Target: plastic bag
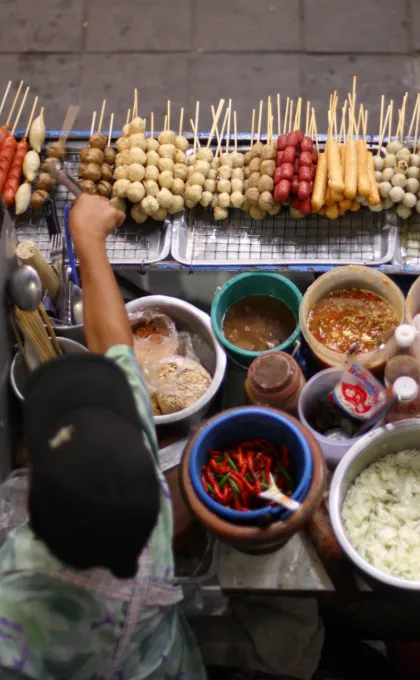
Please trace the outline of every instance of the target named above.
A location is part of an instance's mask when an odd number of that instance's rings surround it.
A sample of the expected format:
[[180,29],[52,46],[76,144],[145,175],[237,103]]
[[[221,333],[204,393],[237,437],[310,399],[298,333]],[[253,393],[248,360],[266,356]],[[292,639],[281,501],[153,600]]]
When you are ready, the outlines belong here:
[[167,316],[155,309],[147,309],[129,317],[133,328],[135,353],[142,369],[150,392],[153,413],[157,415],[174,413],[184,409],[196,402],[210,387],[212,380],[210,375],[200,362],[197,355],[204,356],[208,354],[207,345],[199,336],[184,332],[178,332],[174,322]]

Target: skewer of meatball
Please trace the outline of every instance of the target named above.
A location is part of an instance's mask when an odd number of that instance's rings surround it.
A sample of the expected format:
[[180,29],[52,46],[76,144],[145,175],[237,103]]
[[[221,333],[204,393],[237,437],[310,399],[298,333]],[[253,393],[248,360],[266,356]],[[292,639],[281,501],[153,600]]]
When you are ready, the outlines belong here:
[[82,181],[80,183],[85,192],[92,194],[97,194],[109,198],[112,192],[112,187],[111,183],[113,174],[113,167],[117,153],[112,149],[111,144],[114,114],[111,114],[108,137],[101,132],[104,110],[104,105],[103,105],[97,133],[94,133],[95,113],[92,122],[91,133],[88,146],[83,148],[80,153],[81,163],[79,170],[79,177]]

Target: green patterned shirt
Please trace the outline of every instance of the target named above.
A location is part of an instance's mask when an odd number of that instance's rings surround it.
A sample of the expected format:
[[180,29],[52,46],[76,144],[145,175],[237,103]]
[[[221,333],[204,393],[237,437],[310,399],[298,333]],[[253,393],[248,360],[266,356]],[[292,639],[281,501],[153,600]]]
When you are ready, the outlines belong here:
[[[8,482],[0,488],[0,512],[9,519],[7,529],[11,529],[0,551],[0,680],[27,678],[35,680],[140,680],[146,677],[155,680],[205,680],[205,671],[193,637],[177,606],[183,595],[174,582],[174,567],[172,549],[172,509],[166,481],[157,464],[162,496],[160,517],[147,546],[140,557],[138,575],[133,581],[120,581],[105,570],[74,571],[61,564],[34,535],[27,523],[16,526],[24,512],[23,503],[11,502],[7,495]],[[106,355],[116,362],[125,373],[135,398],[146,442],[158,462],[158,448],[148,392],[133,351],[127,346],[115,346]]]

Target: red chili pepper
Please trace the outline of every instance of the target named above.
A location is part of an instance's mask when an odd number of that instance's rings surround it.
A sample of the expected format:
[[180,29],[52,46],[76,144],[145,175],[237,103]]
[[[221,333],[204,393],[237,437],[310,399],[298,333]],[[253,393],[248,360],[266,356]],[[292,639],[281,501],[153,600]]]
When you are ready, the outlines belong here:
[[216,499],[220,502],[224,503],[224,497],[212,472],[207,468],[205,472],[206,478],[208,482],[212,485]]
[[202,483],[204,488],[207,494],[209,492],[207,482],[205,478],[204,472],[201,477]]
[[266,482],[269,486],[270,482],[270,475],[272,462],[271,459],[268,459],[266,463],[265,470],[265,477],[267,481]]
[[232,471],[232,475],[231,475],[235,482],[236,482],[242,491],[243,490],[244,486],[246,490],[252,493],[254,492],[254,487],[248,481],[243,474],[236,472]]
[[221,465],[219,463],[218,464],[214,458],[211,458],[209,461],[208,465],[211,467],[214,472],[219,473],[220,473],[221,469]]

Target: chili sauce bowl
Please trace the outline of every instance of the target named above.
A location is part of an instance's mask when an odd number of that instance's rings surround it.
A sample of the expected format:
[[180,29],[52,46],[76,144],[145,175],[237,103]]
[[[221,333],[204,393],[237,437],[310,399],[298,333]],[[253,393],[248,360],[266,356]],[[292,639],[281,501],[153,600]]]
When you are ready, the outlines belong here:
[[287,306],[294,316],[296,324],[294,331],[283,343],[267,351],[281,350],[292,354],[300,334],[299,317],[299,309],[302,299],[300,291],[290,280],[276,273],[254,272],[256,273],[244,273],[234,277],[226,283],[217,291],[212,303],[211,312],[211,319],[212,327],[218,341],[234,360],[243,367],[248,367],[254,359],[261,355],[263,351],[253,351],[245,350],[231,343],[225,336],[223,332],[223,321],[228,309],[238,301],[251,296],[262,295],[274,297]]
[[282,506],[275,505],[247,511],[241,511],[228,508],[214,500],[206,493],[201,480],[203,466],[208,462],[208,451],[213,449],[222,451],[233,444],[259,437],[263,437],[280,447],[285,443],[289,452],[292,476],[295,483],[295,489],[291,497],[301,503],[304,499],[310,484],[313,472],[313,461],[309,444],[294,418],[274,410],[266,408],[249,406],[232,409],[221,413],[207,422],[190,441],[191,453],[189,460],[189,474],[194,491],[207,508],[224,519],[237,524],[249,524],[266,526],[276,520],[288,517],[291,513]]

